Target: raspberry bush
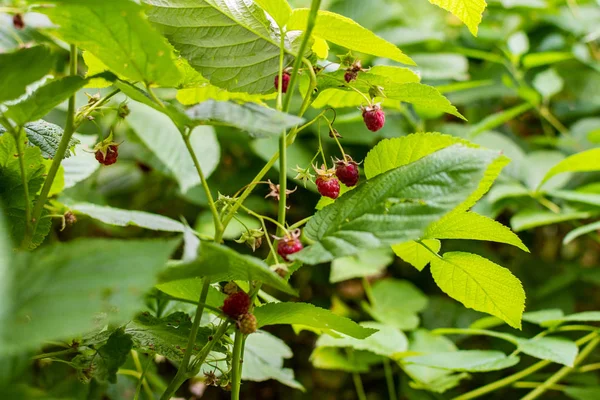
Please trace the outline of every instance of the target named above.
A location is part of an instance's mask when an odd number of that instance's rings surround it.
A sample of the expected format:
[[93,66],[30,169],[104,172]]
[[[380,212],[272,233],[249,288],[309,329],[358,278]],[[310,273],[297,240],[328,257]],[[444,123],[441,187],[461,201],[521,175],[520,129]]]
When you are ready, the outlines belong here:
[[51,399],[297,398],[419,399],[596,398],[600,315],[595,294],[600,222],[598,88],[598,3],[593,1],[494,1],[487,12],[485,0],[302,1],[269,0],[7,0],[0,7],[0,357],[0,399]]

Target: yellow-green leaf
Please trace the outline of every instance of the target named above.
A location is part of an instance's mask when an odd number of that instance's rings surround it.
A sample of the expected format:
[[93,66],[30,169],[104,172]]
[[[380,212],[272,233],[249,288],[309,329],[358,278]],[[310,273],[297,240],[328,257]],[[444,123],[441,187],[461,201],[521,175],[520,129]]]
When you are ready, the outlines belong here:
[[410,264],[420,271],[436,257],[436,255],[432,254],[431,250],[438,254],[441,248],[441,242],[436,239],[426,239],[422,241],[430,250],[429,250],[420,243],[415,241],[407,242],[391,246],[396,255],[406,262]]
[[496,221],[485,216],[472,212],[461,212],[459,213],[451,213],[431,225],[426,232],[425,238],[482,240],[510,244],[519,248],[527,252],[530,252],[518,236],[507,227]]
[[[314,36],[348,49],[380,57],[383,57],[409,65],[415,65],[414,61],[402,52],[399,48],[348,18],[332,12],[320,10],[313,33]],[[287,27],[288,31],[297,30],[304,30],[307,25],[309,9],[302,8],[293,10],[292,14],[288,22]]]
[[438,6],[450,12],[461,20],[469,29],[473,35],[477,36],[478,31],[478,27],[481,22],[483,13],[487,5],[485,0],[428,0],[433,4]]
[[595,148],[579,153],[575,154],[561,161],[550,169],[538,186],[538,190],[546,182],[551,178],[556,175],[567,172],[584,172],[600,170],[600,148]]
[[285,26],[289,19],[292,12],[292,10],[290,6],[286,0],[254,0],[254,2],[271,16],[277,23],[281,27]]
[[207,83],[203,84],[203,85],[191,88],[187,88],[179,90],[176,97],[178,101],[185,105],[191,105],[200,103],[208,100],[227,101],[232,100],[242,102],[251,102],[265,105],[263,100],[274,99],[277,94],[275,93],[267,95],[253,94],[238,92],[232,92]]
[[474,254],[461,252],[444,253],[443,258],[436,258],[431,261],[431,272],[436,283],[445,293],[462,303],[467,307],[493,315],[503,320],[513,327],[520,329],[522,316],[525,305],[525,294],[521,282],[508,270],[480,256]]

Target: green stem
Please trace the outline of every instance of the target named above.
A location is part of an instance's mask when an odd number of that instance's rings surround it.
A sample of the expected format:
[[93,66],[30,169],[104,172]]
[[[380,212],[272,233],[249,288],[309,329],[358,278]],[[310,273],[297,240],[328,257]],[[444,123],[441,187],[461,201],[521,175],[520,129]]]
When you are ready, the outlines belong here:
[[[515,388],[529,389],[532,388],[534,389],[542,385],[544,383],[532,382],[517,382],[513,384],[514,389]],[[567,387],[563,385],[553,385],[549,387],[549,389],[554,390],[561,391],[563,390]]]
[[227,331],[231,324],[227,321],[223,321],[213,336],[213,339],[206,344],[201,350],[198,354],[191,366],[190,370],[192,375],[196,375],[199,371],[202,365],[212,350],[216,343],[218,343],[222,337]]
[[[542,360],[519,372],[469,392],[451,399],[454,400],[467,400],[477,398],[494,391],[518,381],[540,370],[551,364],[553,362],[546,360]],[[593,340],[598,336],[598,332],[593,332],[574,342],[579,346]]]
[[351,374],[353,375],[352,376],[355,387],[358,399],[361,400],[367,400],[367,399],[361,379],[359,374],[355,372]]
[[388,391],[389,398],[390,400],[394,400],[398,399],[396,392],[394,381],[393,372],[390,362],[388,358],[384,358],[384,369],[386,378],[386,382]]
[[78,350],[74,348],[71,348],[67,349],[53,352],[40,354],[32,357],[32,360],[42,359],[55,357],[65,355],[76,353]]
[[520,343],[512,336],[493,331],[480,329],[471,329],[449,328],[440,328],[432,331],[432,333],[439,335],[465,334],[466,335],[480,335],[494,337],[507,341],[513,344],[518,347]]
[[13,136],[17,149],[22,181],[24,191],[25,203],[26,226],[25,237],[30,237],[33,235],[31,221],[31,205],[29,189],[26,171],[24,156],[25,156],[24,152],[22,139],[23,129],[18,127],[17,130],[13,132]]
[[241,377],[242,363],[242,351],[244,335],[239,331],[236,331],[234,344],[232,358],[232,393],[231,400],[239,400],[240,396]]
[[134,350],[131,350],[131,355],[137,370],[140,374],[137,385],[135,395],[133,400],[138,400],[141,391],[142,385],[145,392],[149,399],[153,399],[153,393],[149,386],[148,382],[146,381],[145,376],[151,361],[153,357],[149,356],[144,367],[142,367],[139,357],[138,352]]
[[535,400],[541,396],[549,389],[575,370],[575,367],[588,357],[600,342],[600,338],[595,337],[579,354],[575,360],[573,367],[566,366],[562,368],[554,374],[542,384],[536,388],[527,395],[522,398],[522,400]]
[[[298,55],[295,59],[287,94],[284,101],[283,111],[288,112],[294,92],[299,70],[301,65],[303,62],[304,54],[310,41],[312,32],[316,24],[317,17],[321,2],[321,0],[312,0],[311,7],[310,9],[306,28],[304,32],[302,41],[298,51]],[[310,89],[306,96],[312,95]]]
[[74,131],[83,123],[88,119],[86,118],[106,103],[113,97],[120,92],[120,89],[115,89],[92,105],[86,108],[81,114],[76,117],[74,124]]
[[[32,229],[26,233],[22,245],[23,249],[29,248],[34,235],[40,220],[41,214],[44,206],[48,198],[51,188],[64,156],[68,150],[70,141],[74,132],[75,106],[75,93],[69,98],[68,105],[67,118],[64,131],[60,142],[56,152],[39,196],[35,204],[31,218]],[[78,56],[76,45],[70,45],[70,75],[73,76],[77,74]]]
[[578,372],[580,373],[584,373],[592,371],[599,370],[600,368],[600,363],[592,363],[594,364],[589,364],[578,368]]

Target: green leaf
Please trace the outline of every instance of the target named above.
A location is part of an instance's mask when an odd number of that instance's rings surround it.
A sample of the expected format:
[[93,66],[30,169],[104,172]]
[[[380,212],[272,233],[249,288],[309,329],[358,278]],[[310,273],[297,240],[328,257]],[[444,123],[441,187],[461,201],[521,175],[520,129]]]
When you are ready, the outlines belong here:
[[265,11],[276,21],[280,28],[284,27],[288,21],[292,13],[292,9],[286,0],[253,0],[257,4]]
[[284,368],[284,360],[292,358],[293,354],[291,350],[284,341],[264,331],[259,331],[248,336],[245,342],[243,359],[244,361],[244,367],[242,370],[242,379],[257,382],[262,382],[270,379],[274,379],[287,386],[304,391],[304,387],[294,379],[294,371],[290,368]]
[[461,351],[445,352],[438,352],[426,355],[406,357],[403,361],[409,363],[435,368],[455,371],[474,372],[483,372],[500,370],[514,366],[521,360],[516,356],[507,356],[503,353],[498,351],[462,350]]
[[37,8],[36,11],[46,14],[59,27],[51,32],[68,43],[72,43],[94,55],[112,71],[133,81],[137,81],[165,86],[176,86],[182,76],[173,60],[173,53],[163,37],[153,29],[145,18],[141,7],[133,1],[113,0],[105,0],[100,2],[93,0],[50,0],[56,7]]
[[428,0],[432,3],[450,12],[460,19],[469,29],[474,36],[477,36],[478,31],[478,27],[481,22],[483,13],[486,7],[486,0]]
[[573,399],[578,400],[597,400],[600,396],[600,387],[595,386],[585,387],[580,387],[568,386],[561,390],[565,394]]
[[593,214],[589,212],[571,211],[564,211],[560,213],[555,213],[551,211],[547,211],[531,209],[526,209],[521,211],[520,211],[511,218],[511,226],[514,231],[518,232],[538,227],[569,221],[590,218]]
[[[8,228],[14,244],[17,245],[21,243],[25,234],[25,211],[26,207],[25,194],[18,157],[13,156],[18,153],[13,135],[5,134],[0,137],[0,195],[7,219]],[[45,169],[40,149],[36,147],[24,147],[24,158],[26,178],[30,196],[30,207],[32,209],[36,193],[43,187]],[[52,221],[48,218],[42,218],[32,239],[32,249],[38,246],[44,240],[50,229]]]
[[380,274],[387,266],[393,262],[393,257],[388,249],[376,249],[359,253],[353,256],[338,258],[333,261],[331,265],[330,282],[335,283],[354,278]]
[[319,211],[308,223],[304,232],[307,237],[315,242],[291,258],[312,264],[330,261],[336,258],[355,254],[362,250],[387,246],[420,238],[430,224],[461,204],[475,191],[487,168],[499,155],[495,152],[455,145],[438,151],[415,162],[389,171],[365,182],[353,190],[340,197],[335,203]]
[[259,328],[264,326],[286,324],[297,324],[307,326],[313,328],[321,329],[327,332],[334,331],[359,339],[364,339],[374,334],[378,330],[362,327],[353,321],[347,318],[339,316],[326,309],[319,308],[311,304],[305,303],[290,303],[282,302],[280,303],[268,303],[254,309],[254,314],[257,320]]
[[347,336],[335,337],[325,334],[319,337],[315,345],[317,347],[327,347],[350,348],[356,350],[365,350],[384,357],[391,357],[396,354],[404,352],[408,350],[408,340],[402,332],[393,327],[371,322],[366,322],[360,324],[362,326],[379,330],[365,339],[358,339]]
[[567,190],[554,190],[547,192],[550,196],[573,202],[587,204],[594,206],[600,206],[600,194],[596,193],[589,193],[581,191]]
[[13,353],[35,348],[45,341],[66,339],[88,332],[97,324],[103,326],[108,322],[115,323],[127,321],[142,304],[144,292],[154,286],[156,273],[164,267],[170,255],[178,245],[178,240],[133,240],[79,239],[65,244],[59,243],[39,250],[33,253],[20,253],[13,267],[15,286],[10,303],[14,304],[9,314],[1,321],[1,325],[12,327],[0,339],[0,353]]
[[600,170],[600,147],[575,154],[563,160],[550,169],[538,186],[538,189],[551,178],[556,175],[567,172],[583,172]]
[[492,114],[472,126],[469,132],[469,137],[472,138],[484,132],[492,130],[514,119],[520,115],[528,111],[535,106],[527,102],[517,106]]
[[564,87],[564,81],[560,75],[552,68],[550,68],[543,72],[537,74],[533,80],[533,85],[537,91],[541,94],[544,99],[548,100],[554,96],[562,91]]
[[48,46],[35,46],[33,47],[19,49],[13,52],[5,53],[0,54],[0,75],[2,78],[0,81],[0,103],[17,98],[25,92],[27,86],[45,76],[50,70],[54,63],[53,57]]
[[[127,121],[141,140],[169,170],[177,181],[182,192],[186,192],[191,188],[200,184],[200,179],[184,142],[178,129],[168,116],[148,106],[136,103],[130,103],[129,106],[132,112]],[[220,156],[220,150],[213,127],[208,126],[198,126],[191,133],[190,141],[202,168],[204,174],[207,178],[216,169]]]
[[428,299],[418,288],[408,281],[392,279],[385,279],[376,282],[373,286],[371,292],[372,304],[367,310],[377,321],[401,330],[411,330],[416,328],[420,322],[417,313],[422,311],[427,307]]
[[[416,64],[398,48],[355,22],[351,19],[329,11],[319,10],[315,26],[312,34],[315,36],[350,50],[386,58],[406,64],[411,65]],[[307,25],[309,9],[294,9],[288,22],[287,27],[288,31],[299,30],[303,31]]]
[[[264,12],[256,3],[242,0],[144,0],[153,7],[148,12],[149,19],[167,38],[192,67],[198,71],[214,85],[234,92],[265,93],[274,91],[274,78],[279,70],[280,41],[279,32],[274,29]],[[290,65],[293,59],[292,43],[297,35],[287,35],[284,65]]]
[[176,97],[178,101],[184,105],[194,105],[208,100],[225,101],[236,101],[242,103],[251,102],[264,105],[264,101],[275,97],[276,93],[266,95],[252,94],[241,92],[231,92],[208,83],[205,83],[198,86],[178,90]]
[[588,233],[593,232],[600,230],[600,221],[598,221],[593,223],[587,224],[572,230],[564,237],[563,242],[563,246],[582,236]]
[[69,76],[51,81],[35,90],[32,94],[16,103],[9,105],[4,113],[6,117],[12,119],[17,126],[21,126],[28,122],[37,120],[49,113],[52,109],[60,104],[85,85],[86,80],[78,76]]
[[531,53],[524,56],[522,60],[522,64],[526,69],[535,68],[541,66],[553,64],[568,60],[575,58],[572,52],[540,52],[538,53]]
[[554,337],[541,337],[537,338],[527,339],[518,338],[518,350],[526,354],[540,359],[547,360],[567,366],[573,367],[578,353],[578,346],[572,341],[566,338]]
[[160,276],[160,283],[197,277],[209,277],[211,282],[218,282],[234,280],[251,281],[260,281],[275,288],[287,293],[292,294],[297,293],[282,278],[269,268],[265,262],[255,257],[240,254],[233,250],[227,247],[207,242],[202,242],[199,251],[199,255],[197,259],[191,262],[177,265],[164,271]]
[[[5,219],[5,215],[3,206],[0,202],[0,254],[4,254],[0,259],[0,321],[5,321],[9,319],[11,311],[14,306],[13,300],[14,294],[14,279],[12,263],[13,254],[12,245],[7,225]],[[8,324],[0,324],[0,338],[6,337],[11,328]],[[1,388],[3,381],[0,381]]]
[[543,310],[523,313],[523,320],[534,324],[541,325],[545,322],[551,320],[561,319],[564,315],[563,311],[559,309],[549,309]]
[[332,370],[348,372],[366,373],[369,372],[370,366],[372,363],[381,363],[381,357],[369,352],[363,351],[354,351],[352,354],[352,360],[349,359],[348,354],[337,348],[331,347],[316,347],[310,355],[310,360],[313,366],[318,369]]
[[93,150],[97,137],[95,136],[74,134],[73,138],[79,142],[75,147],[73,155],[63,160],[61,164],[64,174],[65,188],[69,188],[86,179],[99,169],[100,165],[96,159]]
[[[156,318],[148,313],[144,313],[137,316],[126,326],[125,332],[132,337],[134,348],[142,352],[154,353],[165,356],[170,360],[177,361],[181,361],[186,347],[192,326],[192,322],[188,314],[181,312],[176,312],[164,318]],[[209,337],[213,334],[213,330],[207,327],[200,327],[196,336],[195,347],[196,353],[209,341]],[[214,350],[224,350],[223,346],[216,346]]]
[[424,237],[430,239],[458,239],[483,240],[513,245],[527,252],[530,252],[518,236],[505,226],[494,220],[482,215],[477,214],[473,212],[464,212],[460,213],[452,213],[439,221],[433,223],[427,230]]
[[459,113],[455,106],[435,88],[430,86],[419,83],[406,83],[384,88],[384,93],[387,98],[409,103],[430,110],[438,112],[444,112],[453,115],[466,121],[466,118]]
[[75,214],[82,214],[110,225],[121,226],[136,226],[156,231],[177,232],[184,232],[184,224],[167,217],[141,211],[117,209],[116,208],[89,203],[67,201],[66,204]]
[[[24,130],[27,137],[29,146],[36,146],[40,148],[42,156],[47,159],[53,159],[63,134],[63,130],[60,126],[41,120],[40,120],[24,124]],[[68,148],[73,149],[79,142],[76,138],[71,138]],[[0,126],[0,134],[7,133],[4,127]],[[71,156],[71,152],[67,151],[64,156],[64,158],[68,158]]]
[[[156,288],[169,295],[177,298],[194,302],[198,302],[203,285],[202,278],[193,278],[191,279],[180,280],[157,284]],[[215,307],[221,307],[226,297],[226,295],[211,285],[209,288],[206,304]]]
[[542,326],[553,326],[561,324],[567,322],[600,322],[600,311],[585,311],[587,312],[582,312],[568,315],[554,320],[547,320],[542,323]]
[[94,358],[95,362],[94,376],[101,382],[105,382],[116,383],[117,379],[117,371],[125,362],[133,346],[133,342],[130,335],[126,334],[122,329],[118,329],[110,335],[107,342],[99,348]]
[[[402,243],[392,246],[392,249],[396,255],[406,262],[410,264],[420,271],[436,257],[434,254],[420,243],[413,241]],[[432,250],[437,254],[441,248],[441,242],[436,239],[425,239],[420,241],[425,244],[428,248]]]
[[502,319],[514,328],[521,329],[521,320],[525,305],[525,293],[520,281],[508,270],[478,255],[460,252],[444,253],[443,258],[437,258],[431,261],[431,272],[436,283],[443,291],[469,308],[488,313]]
[[223,124],[237,128],[248,132],[254,137],[280,136],[282,131],[304,123],[304,119],[266,107],[251,103],[241,104],[231,102],[227,102],[208,100],[187,110],[187,114],[198,124]]

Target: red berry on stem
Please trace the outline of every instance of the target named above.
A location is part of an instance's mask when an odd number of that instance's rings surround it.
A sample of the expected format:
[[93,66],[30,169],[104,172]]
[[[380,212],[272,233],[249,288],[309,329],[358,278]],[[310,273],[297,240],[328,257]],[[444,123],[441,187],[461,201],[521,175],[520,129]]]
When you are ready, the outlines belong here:
[[358,183],[359,179],[359,172],[358,165],[350,156],[346,156],[346,160],[340,160],[336,162],[336,175],[339,180],[347,186],[350,187],[354,186]]
[[20,30],[24,29],[25,26],[22,14],[18,13],[14,15],[12,20],[14,28]]
[[118,156],[118,145],[109,145],[106,149],[105,153],[98,149],[95,153],[95,158],[99,163],[107,166],[116,163]]
[[347,70],[345,74],[344,75],[344,80],[348,83],[357,79],[357,72],[356,72],[352,70]]
[[323,196],[335,199],[339,196],[340,190],[340,184],[339,180],[335,177],[323,176],[319,176],[316,180],[316,185],[319,192]]
[[239,291],[230,295],[226,298],[222,307],[223,313],[232,318],[237,319],[248,312],[251,304],[251,300],[249,296],[243,291]]
[[362,115],[366,126],[370,131],[375,132],[381,129],[385,124],[385,113],[377,103],[375,105],[362,108]]
[[277,252],[285,261],[289,261],[288,256],[292,254],[296,253],[302,250],[303,246],[299,238],[301,233],[299,229],[289,233],[284,237],[279,240],[277,247]]
[[[282,77],[282,93],[287,93],[288,87],[291,77],[289,73],[285,71],[284,70]],[[279,88],[279,75],[276,75],[275,78],[274,82],[275,88],[277,91]]]

